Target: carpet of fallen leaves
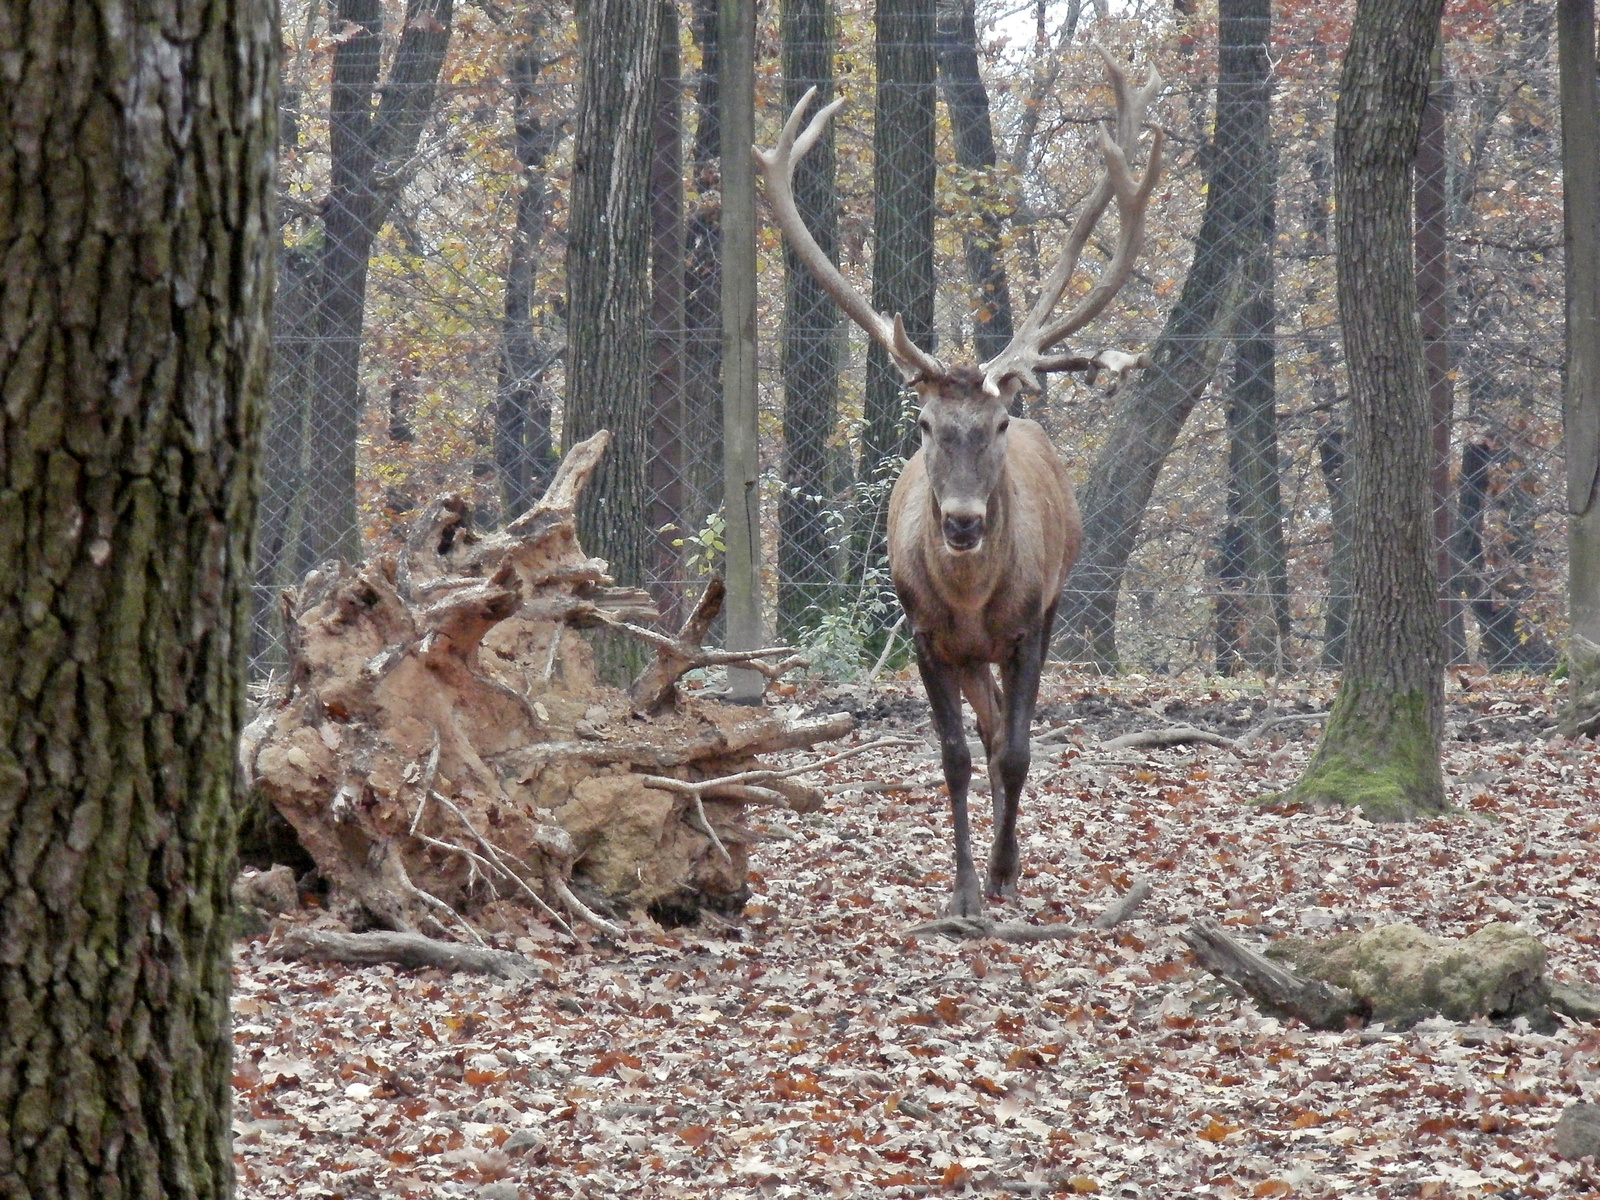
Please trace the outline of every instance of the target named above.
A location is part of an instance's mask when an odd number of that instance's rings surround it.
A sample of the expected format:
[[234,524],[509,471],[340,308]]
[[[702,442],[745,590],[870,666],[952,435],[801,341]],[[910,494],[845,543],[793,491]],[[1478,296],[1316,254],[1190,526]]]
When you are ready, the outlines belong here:
[[[1206,745],[1136,752],[1096,749],[1109,736],[1179,720],[1238,735],[1270,704],[1282,712],[1324,709],[1330,688],[1049,680],[1035,734],[1065,726],[1061,748],[1036,755],[1022,816],[1023,888],[996,917],[1084,926],[1077,939],[1029,945],[908,940],[904,928],[938,914],[950,884],[946,802],[932,747],[867,752],[826,770],[831,803],[814,816],[762,812],[745,918],[671,931],[637,921],[627,943],[567,942],[534,929],[515,946],[542,962],[542,978],[528,982],[276,962],[271,937],[238,944],[235,1007],[238,1192],[239,1196],[730,1197],[963,1195],[1529,1197],[1600,1195],[1600,1172],[1553,1156],[1549,1131],[1568,1103],[1600,1099],[1600,1028],[1564,1023],[1553,1032],[1431,1021],[1408,1031],[1315,1032],[1263,1015],[1192,965],[1176,935],[1190,916],[1212,914],[1257,941],[1404,920],[1455,937],[1493,921],[1520,921],[1545,942],[1554,977],[1600,985],[1600,782],[1595,744],[1541,739],[1558,699],[1555,684],[1453,679],[1446,757],[1454,815],[1409,826],[1376,826],[1348,813],[1267,812],[1243,802],[1293,782],[1315,742],[1316,722],[1281,724],[1244,754]],[[921,694],[900,683],[860,704],[861,738],[927,732]],[[1151,899],[1113,932],[1092,932],[1088,923],[1142,875],[1155,886]],[[794,697],[822,710],[851,705],[837,693]]]

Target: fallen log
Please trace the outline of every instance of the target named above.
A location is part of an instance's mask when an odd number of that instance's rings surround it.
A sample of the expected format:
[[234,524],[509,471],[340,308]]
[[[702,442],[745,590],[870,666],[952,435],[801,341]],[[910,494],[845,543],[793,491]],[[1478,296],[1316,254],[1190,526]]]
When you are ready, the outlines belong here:
[[1312,1029],[1343,1030],[1353,1018],[1358,1023],[1364,1016],[1356,997],[1345,989],[1317,980],[1305,979],[1287,967],[1269,959],[1231,938],[1219,923],[1207,918],[1196,918],[1180,934],[1202,966],[1234,990],[1249,997],[1266,1010],[1298,1019]]
[[1102,931],[1109,931],[1129,918],[1149,897],[1153,889],[1149,881],[1143,878],[1135,880],[1125,894],[1106,908],[1092,923],[1092,928]]

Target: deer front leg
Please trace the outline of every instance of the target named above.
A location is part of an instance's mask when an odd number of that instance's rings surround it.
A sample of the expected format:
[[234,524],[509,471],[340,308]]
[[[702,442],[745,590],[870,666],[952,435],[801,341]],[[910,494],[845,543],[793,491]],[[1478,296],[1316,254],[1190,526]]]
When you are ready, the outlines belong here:
[[1040,627],[1021,636],[1010,658],[1002,666],[1003,715],[996,751],[990,755],[988,767],[995,814],[994,832],[986,891],[991,898],[1015,896],[1020,867],[1016,828],[1021,795],[1031,762],[1030,736],[1040,680],[1054,616],[1053,606]]
[[982,896],[972,856],[967,801],[972,768],[971,757],[964,733],[961,711],[960,675],[953,667],[934,658],[925,635],[918,634],[915,641],[917,661],[940,742],[942,764],[949,794],[954,831],[956,876],[954,892],[946,913],[952,916],[977,917],[983,914]]

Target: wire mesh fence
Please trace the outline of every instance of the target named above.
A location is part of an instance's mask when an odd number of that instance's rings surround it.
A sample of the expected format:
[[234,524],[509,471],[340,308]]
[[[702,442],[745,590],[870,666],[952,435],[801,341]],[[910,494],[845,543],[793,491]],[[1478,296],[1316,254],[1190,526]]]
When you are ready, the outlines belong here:
[[[757,137],[768,145],[803,87],[817,84],[846,102],[796,184],[818,239],[858,289],[949,362],[987,359],[1027,311],[1101,165],[1098,129],[1112,102],[1096,43],[1138,76],[1152,63],[1168,82],[1151,115],[1167,130],[1166,164],[1133,278],[1072,350],[1157,351],[1155,366],[1121,376],[1055,375],[1022,402],[1069,462],[1089,531],[1065,600],[1057,657],[1153,672],[1308,669],[1337,664],[1347,584],[1348,464],[1333,236],[1335,96],[1350,5],[1275,5],[1237,0],[1172,7],[1154,4],[787,0],[761,8],[757,71]],[[563,447],[573,138],[583,65],[567,7],[542,0],[458,9],[428,0],[285,2],[280,261],[271,406],[266,431],[254,667],[263,674],[284,663],[276,596],[324,559],[381,553],[437,495],[460,492],[493,528],[536,500]],[[1435,423],[1441,608],[1456,662],[1548,670],[1562,639],[1565,575],[1560,448],[1562,301],[1559,142],[1551,3],[1450,6],[1432,112],[1418,156],[1418,289]],[[820,673],[849,677],[877,659],[897,615],[883,560],[884,501],[914,434],[915,399],[802,274],[763,211],[759,275],[762,592],[773,635],[811,647]],[[719,562],[723,471],[716,3],[663,4],[652,117],[642,438],[647,497],[611,510],[645,548],[636,573],[673,624]],[[1116,232],[1108,213],[1064,305],[1102,271]]]

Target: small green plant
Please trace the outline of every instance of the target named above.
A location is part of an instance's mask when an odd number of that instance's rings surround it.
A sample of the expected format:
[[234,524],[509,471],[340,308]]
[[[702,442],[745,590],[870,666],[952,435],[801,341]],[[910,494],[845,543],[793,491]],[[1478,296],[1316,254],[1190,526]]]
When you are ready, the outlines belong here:
[[[726,552],[725,536],[726,532],[726,523],[723,511],[721,507],[708,515],[699,531],[673,540],[672,545],[676,548],[692,547],[685,564],[699,575],[709,575],[717,569],[721,558]],[[674,525],[667,525],[658,532],[667,533],[679,528]]]

